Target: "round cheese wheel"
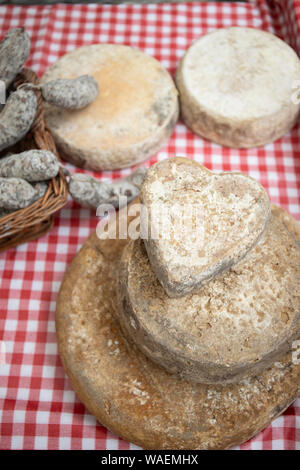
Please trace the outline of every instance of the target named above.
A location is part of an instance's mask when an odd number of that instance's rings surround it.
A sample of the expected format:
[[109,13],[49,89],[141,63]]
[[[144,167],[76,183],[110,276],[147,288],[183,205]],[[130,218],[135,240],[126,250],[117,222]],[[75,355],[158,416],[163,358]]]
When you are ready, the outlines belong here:
[[128,240],[118,239],[100,240],[94,233],[86,242],[68,269],[58,297],[56,315],[56,327],[58,346],[63,365],[77,395],[93,415],[116,435],[148,449],[225,449],[246,441],[266,426],[296,399],[300,390],[299,376],[300,365],[290,352],[257,376],[235,384],[223,385],[204,385],[182,380],[175,374],[170,374],[150,360],[132,343],[128,342],[121,332],[117,320],[117,277],[121,253]]
[[296,84],[300,77],[300,62],[294,50],[276,36],[261,30],[239,27],[219,29],[201,37],[187,50],[177,70],[176,81],[179,90],[182,116],[187,126],[200,136],[226,146],[240,148],[254,147],[264,145],[279,138],[293,127],[299,114],[299,101],[294,97]]
[[77,166],[94,170],[109,170],[126,167],[142,161],[156,153],[172,132],[178,117],[178,94],[171,77],[158,61],[142,52],[126,46],[109,44],[96,44],[79,48],[65,55],[46,71],[40,82],[45,83],[55,79],[74,78],[84,74],[92,75],[97,81],[99,86],[99,95],[93,103],[81,110],[67,110],[50,105],[46,106],[46,121],[64,158]]
[[[119,318],[124,331],[148,357],[172,373],[176,373],[183,378],[203,383],[232,383],[256,374],[273,363],[281,355],[289,350],[293,341],[300,335],[300,321],[299,317],[300,303],[298,288],[300,273],[300,249],[293,232],[289,232],[274,210],[261,241],[240,262],[218,277],[212,280],[196,293],[177,298],[170,298],[166,293],[156,277],[152,269],[142,240],[130,241],[124,251],[119,272]],[[294,222],[290,216],[290,226]],[[300,230],[297,239],[300,240]]]

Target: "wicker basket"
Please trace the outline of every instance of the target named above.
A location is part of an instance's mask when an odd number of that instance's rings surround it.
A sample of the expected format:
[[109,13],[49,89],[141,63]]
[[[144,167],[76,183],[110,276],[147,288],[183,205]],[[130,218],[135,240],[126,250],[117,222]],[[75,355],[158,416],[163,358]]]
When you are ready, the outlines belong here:
[[[49,182],[48,188],[44,196],[26,208],[19,210],[0,218],[0,251],[2,251],[20,244],[37,238],[45,234],[53,225],[53,214],[64,206],[67,200],[68,188],[66,178],[61,168],[59,174]],[[45,125],[43,99],[39,90],[35,90],[38,101],[38,111],[31,129],[23,139],[11,148],[0,153],[0,157],[4,155],[9,151],[14,152],[20,152],[31,149],[44,149],[52,151],[59,158],[57,150],[51,134]],[[31,83],[35,85],[39,83],[38,77],[32,70],[24,68],[17,77],[12,88],[16,88],[24,83]]]

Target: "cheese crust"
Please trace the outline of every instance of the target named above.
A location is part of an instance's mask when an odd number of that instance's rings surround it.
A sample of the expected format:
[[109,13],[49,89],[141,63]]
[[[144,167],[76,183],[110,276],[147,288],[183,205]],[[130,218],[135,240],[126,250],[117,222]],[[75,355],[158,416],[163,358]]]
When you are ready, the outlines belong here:
[[296,82],[300,80],[300,61],[294,50],[277,37],[267,32],[251,28],[231,27],[216,30],[201,37],[188,49],[180,63],[176,75],[176,81],[179,91],[182,117],[187,126],[202,137],[228,147],[243,148],[262,146],[279,138],[293,127],[299,114],[299,100],[294,99]]
[[90,74],[97,80],[99,87],[98,98],[91,104],[82,110],[67,110],[48,105],[46,111],[46,121],[64,158],[77,166],[94,170],[109,170],[131,166],[144,160],[156,153],[172,132],[178,117],[178,94],[171,77],[158,61],[142,52],[127,46],[108,44],[95,44],[77,49],[65,55],[49,68],[42,78],[42,83],[57,79],[75,78],[83,74]]

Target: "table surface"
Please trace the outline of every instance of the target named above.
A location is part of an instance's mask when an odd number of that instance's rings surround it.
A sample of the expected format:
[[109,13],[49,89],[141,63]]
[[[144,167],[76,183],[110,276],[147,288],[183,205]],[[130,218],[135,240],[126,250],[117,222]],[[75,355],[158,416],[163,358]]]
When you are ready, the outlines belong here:
[[[70,200],[65,208],[55,216],[55,225],[50,233],[36,241],[25,244],[0,254],[0,449],[135,449],[134,445],[121,440],[102,427],[78,400],[63,369],[57,351],[54,316],[57,294],[67,266],[87,237],[95,228],[98,221],[94,211],[81,208]],[[0,31],[2,36],[10,28],[24,25],[31,37],[32,43],[31,55],[26,65],[32,68],[40,75],[60,56],[82,45],[100,42],[107,42],[131,45],[155,57],[173,74],[179,61],[187,47],[199,36],[218,27],[235,25],[261,28],[277,34],[299,50],[300,4],[299,0],[283,0],[270,4],[263,0],[249,3],[194,3],[147,5],[70,5],[62,4],[38,6],[0,6]],[[300,220],[300,125],[276,142],[259,149],[242,150],[228,149],[206,141],[192,133],[179,121],[171,138],[158,154],[141,165],[148,167],[155,162],[176,154],[193,158],[215,171],[242,171],[259,180],[266,188],[272,202],[288,210],[296,219]],[[286,412],[252,440],[242,445],[241,449],[300,449],[300,400],[298,399]],[[116,179],[130,173],[132,169],[93,174],[104,180]],[[80,171],[67,164],[74,171]]]

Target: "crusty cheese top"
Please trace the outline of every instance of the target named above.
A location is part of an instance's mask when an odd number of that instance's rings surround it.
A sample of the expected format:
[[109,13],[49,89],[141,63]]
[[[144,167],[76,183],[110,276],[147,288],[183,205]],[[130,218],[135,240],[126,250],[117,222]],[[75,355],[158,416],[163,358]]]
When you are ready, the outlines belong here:
[[84,74],[90,74],[99,82],[99,96],[92,104],[85,108],[77,111],[64,110],[49,106],[47,113],[47,121],[52,129],[59,130],[65,141],[71,141],[72,145],[80,148],[97,149],[122,148],[142,142],[164,125],[176,108],[177,104],[177,91],[169,74],[155,59],[139,51],[127,46],[108,44],[95,44],[77,49],[59,59],[43,76],[42,83],[61,78],[74,78]]
[[238,261],[252,248],[264,231],[270,212],[270,205],[266,191],[258,182],[244,174],[227,172],[219,174],[211,172],[197,162],[181,157],[175,157],[157,163],[149,169],[142,185],[140,195],[143,205],[141,223],[145,239],[147,228],[149,241],[145,240],[146,245],[152,247],[150,260],[154,266],[159,265],[161,269],[156,270],[156,274],[170,295],[179,296],[198,288],[204,280],[211,279]]
[[183,58],[182,67],[183,80],[192,97],[202,106],[218,115],[232,119],[252,119],[274,114],[280,110],[286,103],[290,104],[295,83],[300,77],[300,62],[294,50],[276,36],[261,30],[239,27],[231,27],[229,28],[219,29],[203,36],[190,47]]

